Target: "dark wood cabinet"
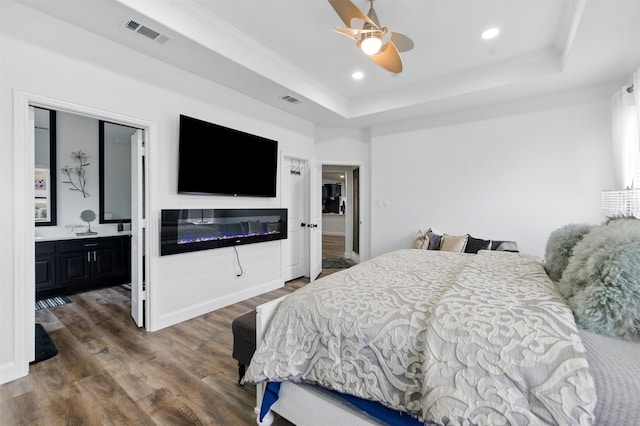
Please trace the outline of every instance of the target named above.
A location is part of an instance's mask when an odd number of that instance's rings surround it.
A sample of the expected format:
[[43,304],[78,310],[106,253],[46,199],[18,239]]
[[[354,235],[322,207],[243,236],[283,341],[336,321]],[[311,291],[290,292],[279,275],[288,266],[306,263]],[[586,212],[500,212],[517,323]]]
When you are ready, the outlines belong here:
[[129,283],[131,275],[130,270],[130,235],[70,240],[61,240],[53,242],[36,242],[36,297],[44,297],[66,294],[107,286]]
[[36,291],[49,289],[54,287],[56,283],[56,263],[55,242],[43,242],[35,244],[35,277]]

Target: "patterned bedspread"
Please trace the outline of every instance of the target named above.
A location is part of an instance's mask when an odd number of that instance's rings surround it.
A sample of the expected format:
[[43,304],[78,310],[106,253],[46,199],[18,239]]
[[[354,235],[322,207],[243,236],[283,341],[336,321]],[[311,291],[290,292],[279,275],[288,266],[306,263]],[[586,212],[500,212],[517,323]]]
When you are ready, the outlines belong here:
[[476,255],[424,250],[399,250],[378,257],[309,284],[284,299],[273,319],[247,370],[244,382],[285,381],[312,383],[344,393],[379,402],[396,410],[408,413],[428,423],[442,424],[521,425],[527,424],[592,425],[596,399],[594,385],[572,314],[537,260],[524,254],[482,251]]

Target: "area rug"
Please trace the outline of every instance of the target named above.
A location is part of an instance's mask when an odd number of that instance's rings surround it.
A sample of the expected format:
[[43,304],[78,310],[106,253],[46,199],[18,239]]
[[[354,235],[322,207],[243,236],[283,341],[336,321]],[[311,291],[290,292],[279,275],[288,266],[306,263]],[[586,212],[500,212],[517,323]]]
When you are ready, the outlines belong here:
[[58,354],[58,350],[54,343],[50,337],[41,324],[35,324],[35,360],[29,363],[34,364],[48,359]]
[[72,302],[68,297],[64,296],[57,296],[59,297],[54,297],[37,300],[35,303],[35,310],[47,309],[52,307],[64,305]]
[[322,260],[322,268],[325,269],[334,269],[349,268],[351,265],[343,258],[326,258]]

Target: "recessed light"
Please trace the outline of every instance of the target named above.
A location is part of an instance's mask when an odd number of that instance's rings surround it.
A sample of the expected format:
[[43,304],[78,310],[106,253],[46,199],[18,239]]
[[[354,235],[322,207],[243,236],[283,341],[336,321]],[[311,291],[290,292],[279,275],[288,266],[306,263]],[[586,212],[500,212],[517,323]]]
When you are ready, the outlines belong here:
[[364,76],[363,72],[359,71],[357,71],[352,74],[352,78],[355,80],[359,80],[363,78]]
[[499,29],[494,27],[486,30],[481,34],[482,38],[486,40],[495,38],[500,32],[500,30]]

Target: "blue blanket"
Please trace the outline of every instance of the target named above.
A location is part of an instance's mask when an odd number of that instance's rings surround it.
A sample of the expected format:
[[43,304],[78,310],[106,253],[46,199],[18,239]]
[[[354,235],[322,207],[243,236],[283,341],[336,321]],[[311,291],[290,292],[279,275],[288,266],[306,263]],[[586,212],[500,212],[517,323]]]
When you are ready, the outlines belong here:
[[[364,411],[370,415],[392,426],[424,426],[423,423],[407,414],[395,411],[376,402],[366,400],[338,392],[329,390],[329,392],[342,398],[358,408]],[[272,405],[278,400],[281,382],[268,382],[264,394],[260,414],[260,421],[263,421],[264,417],[269,411]]]

